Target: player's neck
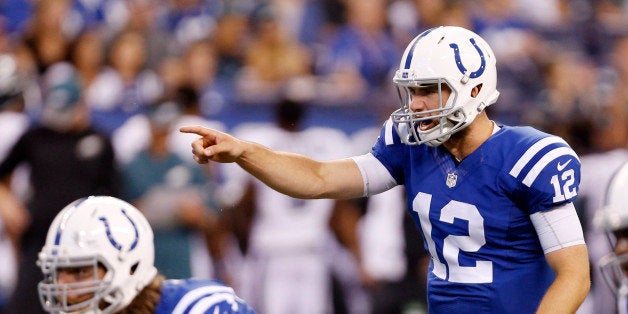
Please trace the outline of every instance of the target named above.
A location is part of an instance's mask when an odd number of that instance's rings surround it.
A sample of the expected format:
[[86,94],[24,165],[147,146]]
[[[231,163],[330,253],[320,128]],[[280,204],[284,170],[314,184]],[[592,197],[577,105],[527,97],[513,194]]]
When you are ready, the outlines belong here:
[[455,134],[446,142],[442,144],[458,161],[462,161],[466,157],[472,153],[489,138],[493,133],[494,123],[489,119],[485,112],[481,112],[470,125],[463,130]]

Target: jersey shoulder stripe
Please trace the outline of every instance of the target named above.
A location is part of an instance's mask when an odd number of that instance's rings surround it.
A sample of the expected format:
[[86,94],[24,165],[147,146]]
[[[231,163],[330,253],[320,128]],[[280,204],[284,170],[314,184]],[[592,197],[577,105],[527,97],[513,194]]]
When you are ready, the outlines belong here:
[[536,162],[532,168],[525,177],[522,182],[525,185],[529,187],[532,185],[543,169],[551,162],[562,156],[572,156],[578,160],[576,153],[569,147],[559,147],[552,150],[547,153],[540,159]]
[[[234,303],[234,289],[224,286],[215,286],[205,286],[194,289],[186,293],[180,300],[173,311],[173,314],[181,314],[195,303],[194,308],[197,308],[204,303],[206,308],[208,309],[220,302],[225,301],[232,301],[229,303]],[[212,298],[216,302],[207,303],[207,298]]]
[[255,312],[241,299],[236,295],[233,289],[216,280],[186,279],[188,280],[166,280],[163,284],[161,290],[161,299],[155,313],[160,314],[180,314],[203,313],[231,313],[254,314]]
[[536,154],[544,148],[552,144],[561,143],[566,143],[563,139],[555,136],[551,136],[540,140],[526,150],[524,154],[518,159],[516,163],[510,171],[509,174],[514,177],[518,177],[518,176],[523,169],[531,160]]
[[384,128],[384,141],[386,145],[390,145],[394,144],[394,135],[396,135],[394,129],[394,123],[390,117],[385,123]]
[[509,172],[512,177],[520,179],[524,185],[531,187],[543,170],[552,162],[563,156],[570,156],[579,162],[579,159],[577,155],[561,137],[550,135],[536,141],[534,144],[527,148],[523,154],[517,160]]

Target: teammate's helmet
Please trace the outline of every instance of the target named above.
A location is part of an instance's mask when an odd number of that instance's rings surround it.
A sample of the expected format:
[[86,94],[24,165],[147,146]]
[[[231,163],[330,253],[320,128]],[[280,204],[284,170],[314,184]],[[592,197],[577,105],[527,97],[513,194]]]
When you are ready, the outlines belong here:
[[[148,222],[138,209],[128,203],[116,198],[105,196],[93,196],[75,201],[68,205],[56,216],[48,232],[45,244],[40,253],[38,263],[44,275],[44,280],[39,283],[38,288],[41,302],[45,310],[53,313],[78,311],[92,313],[113,313],[127,306],[137,295],[140,291],[152,281],[157,273],[154,263],[154,253],[153,232]],[[61,268],[94,266],[94,280],[75,283],[58,283],[57,278],[58,272]],[[71,294],[92,295],[90,299],[83,301],[78,304],[69,304],[67,296]],[[96,277],[98,265],[104,267],[106,274],[102,280]]]
[[11,100],[18,96],[22,93],[22,88],[20,84],[20,78],[18,72],[18,68],[17,63],[14,57],[10,55],[4,54],[0,56],[0,108],[2,107]]
[[[478,35],[464,28],[452,26],[439,26],[425,31],[412,40],[404,52],[400,65],[393,78],[401,101],[401,108],[391,115],[401,139],[407,144],[412,145],[425,143],[431,146],[437,146],[448,140],[451,135],[469,125],[484,108],[496,102],[499,94],[496,88],[496,58],[490,46]],[[442,100],[441,90],[439,87],[439,97],[440,105],[438,109],[413,112],[410,108],[412,95],[407,88],[425,86],[446,83],[452,92],[446,104]],[[428,130],[420,130],[418,127],[421,122],[430,122],[435,120],[439,121],[437,125]],[[471,97],[471,90],[477,86],[481,87],[479,94],[475,97]]]
[[[626,241],[628,241],[628,163],[627,161],[613,177],[607,190],[605,206],[596,213],[594,220],[594,224],[598,229],[606,232],[613,248],[621,236]],[[606,282],[618,296],[624,296],[628,295],[628,251],[624,253],[613,252],[599,260],[599,266]]]

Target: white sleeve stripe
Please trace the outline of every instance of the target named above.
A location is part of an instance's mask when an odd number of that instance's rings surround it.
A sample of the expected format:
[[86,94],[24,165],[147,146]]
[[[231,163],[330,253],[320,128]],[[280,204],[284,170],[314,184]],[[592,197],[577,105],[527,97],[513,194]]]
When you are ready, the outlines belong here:
[[186,293],[177,304],[175,308],[172,313],[175,314],[181,314],[193,303],[200,297],[204,295],[215,293],[229,293],[234,294],[234,290],[232,288],[223,286],[206,286],[204,287],[196,288]]
[[567,203],[548,211],[538,212],[531,215],[530,218],[535,228],[542,247],[545,254],[564,248],[585,243],[582,228],[573,203]]
[[398,184],[389,172],[387,168],[371,153],[369,153],[359,156],[351,157],[357,165],[362,175],[364,183],[364,197],[380,193],[390,189]]
[[390,118],[386,121],[385,126],[385,136],[384,140],[386,145],[391,145],[394,143],[393,138],[393,125],[392,118]]
[[548,137],[541,140],[532,145],[519,159],[511,170],[509,174],[516,178],[520,173],[523,169],[538,152],[544,148],[552,144],[557,143],[562,143],[566,144],[566,142],[561,138],[554,136]]
[[[214,294],[204,297],[201,299],[190,309],[189,314],[203,314],[207,312],[211,307],[216,305],[224,301],[230,304],[232,312],[237,312],[239,309],[234,294],[228,293],[214,293]],[[218,311],[218,309],[215,310]]]
[[567,147],[561,147],[550,151],[541,158],[533,167],[522,181],[526,186],[530,187],[534,182],[543,169],[552,161],[561,156],[570,155],[578,159],[577,155],[571,148]]

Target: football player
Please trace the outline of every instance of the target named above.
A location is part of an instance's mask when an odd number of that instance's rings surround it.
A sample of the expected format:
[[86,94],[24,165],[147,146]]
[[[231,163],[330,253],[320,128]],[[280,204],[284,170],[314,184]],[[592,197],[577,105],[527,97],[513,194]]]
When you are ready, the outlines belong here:
[[252,309],[234,294],[233,289],[216,280],[166,280],[154,266],[154,253],[153,232],[147,220],[137,208],[122,200],[107,196],[90,196],[73,202],[65,207],[55,218],[49,229],[44,247],[39,254],[38,263],[45,277],[37,286],[43,310],[54,313],[255,313]]
[[485,109],[497,101],[495,56],[488,44],[478,35],[466,29],[452,26],[440,26],[425,31],[409,42],[393,80],[401,100],[401,108],[393,113],[383,126],[378,140],[370,153],[352,158],[321,162],[302,155],[271,150],[255,143],[241,140],[227,134],[198,126],[182,127],[181,131],[202,136],[191,144],[196,162],[234,162],[274,189],[297,198],[352,198],[373,195],[399,185],[405,185],[409,213],[424,236],[424,246],[431,255],[428,278],[428,308],[431,313],[574,313],[582,303],[590,288],[589,263],[582,230],[573,202],[577,195],[580,178],[580,164],[578,156],[563,139],[531,128],[500,125],[490,120]]
[[601,209],[596,213],[594,221],[595,226],[601,230],[607,232],[608,238],[613,249],[612,253],[600,259],[599,266],[602,274],[609,287],[614,291],[617,298],[618,313],[624,314],[628,313],[628,193],[628,162],[626,162],[614,176],[609,185],[606,196],[605,207]]
[[[360,258],[360,248],[357,243],[357,209],[351,202],[326,199],[312,200],[294,199],[273,190],[235,166],[229,165],[224,172],[227,182],[225,191],[221,193],[229,196],[242,195],[234,209],[226,216],[234,215],[251,217],[247,230],[235,231],[239,234],[246,234],[246,248],[243,253],[243,262],[238,273],[240,284],[237,288],[245,299],[260,312],[277,314],[328,313],[332,307],[332,279],[330,273],[339,267],[345,277],[336,279],[342,283],[358,281],[357,275]],[[328,159],[350,156],[347,147],[349,143],[344,133],[336,129],[319,127],[304,127],[303,122],[307,111],[306,104],[286,98],[278,101],[275,108],[276,122],[261,125],[257,123],[242,124],[231,131],[240,138],[255,141],[273,149],[287,149],[320,159]],[[348,251],[353,253],[348,263],[343,263],[347,250],[343,250],[336,239],[347,246]],[[351,308],[351,297],[346,297],[347,307]],[[366,293],[362,290],[355,289],[354,294]],[[360,306],[360,314],[369,311]]]

